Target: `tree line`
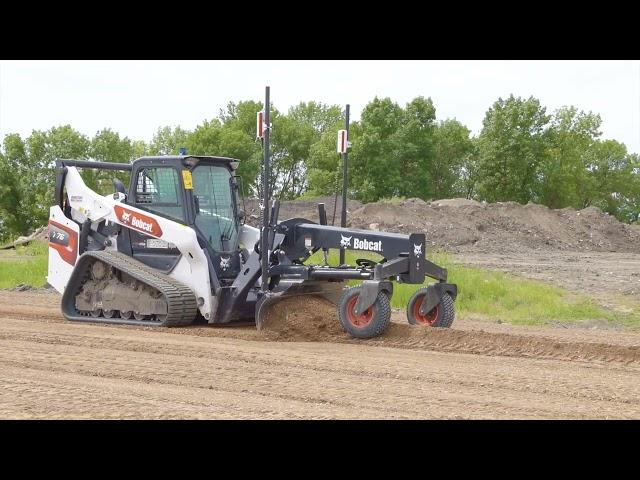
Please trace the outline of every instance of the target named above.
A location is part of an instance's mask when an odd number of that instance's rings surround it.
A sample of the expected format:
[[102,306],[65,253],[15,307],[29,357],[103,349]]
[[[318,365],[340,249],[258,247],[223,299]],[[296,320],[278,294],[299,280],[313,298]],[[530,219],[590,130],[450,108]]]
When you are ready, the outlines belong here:
[[[534,202],[553,208],[596,206],[624,221],[636,221],[640,212],[640,158],[618,141],[601,139],[601,116],[569,106],[550,112],[535,98],[499,98],[486,112],[481,132],[475,137],[466,126],[454,119],[437,120],[435,106],[430,98],[418,97],[403,106],[387,98],[375,98],[364,107],[359,121],[350,124],[350,148],[349,197],[365,202],[394,197],[416,197],[426,200],[459,197],[491,202],[501,201]],[[255,195],[260,171],[262,148],[256,138],[256,113],[263,108],[259,101],[230,102],[214,119],[204,121],[191,132],[175,125],[158,128],[151,141],[131,140],[106,127],[90,138],[67,125],[44,131],[34,130],[26,139],[17,134],[5,135],[0,152],[0,239],[26,234],[47,221],[49,208],[53,202],[54,169],[53,162],[56,158],[92,159],[98,161],[129,162],[142,156],[176,154],[184,146],[190,154],[226,156],[241,159],[237,174],[241,177],[245,195]],[[341,158],[336,152],[337,131],[345,125],[341,106],[310,101],[281,112],[273,107],[271,143],[273,173],[269,184],[277,198],[291,199],[335,194],[342,181]],[[82,174],[89,187],[109,194],[114,173],[85,170]]]

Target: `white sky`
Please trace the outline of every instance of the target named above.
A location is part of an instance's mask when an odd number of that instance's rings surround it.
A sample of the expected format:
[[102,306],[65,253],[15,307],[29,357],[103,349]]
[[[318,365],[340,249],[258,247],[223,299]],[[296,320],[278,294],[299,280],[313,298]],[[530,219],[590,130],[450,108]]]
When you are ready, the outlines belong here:
[[272,102],[281,112],[301,101],[314,100],[332,104],[351,104],[352,118],[357,121],[361,110],[374,96],[389,97],[402,105],[419,95],[433,98],[438,119],[456,118],[477,134],[481,128],[485,112],[498,97],[518,96],[538,98],[549,112],[563,105],[574,105],[580,109],[601,114],[603,136],[625,143],[631,152],[640,152],[640,61],[0,61],[0,138],[9,133],[18,133],[25,137],[35,129],[44,130],[67,123],[90,137],[103,127],[110,127],[122,136],[149,141],[159,126],[169,125],[192,129],[204,120],[214,118],[229,101],[264,100],[264,85],[270,85]]

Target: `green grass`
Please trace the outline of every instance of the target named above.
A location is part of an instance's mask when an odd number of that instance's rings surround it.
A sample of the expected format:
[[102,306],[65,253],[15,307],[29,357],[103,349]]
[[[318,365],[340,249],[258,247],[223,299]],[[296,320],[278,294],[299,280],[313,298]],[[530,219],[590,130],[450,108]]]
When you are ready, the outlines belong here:
[[[600,320],[615,321],[629,325],[640,325],[640,311],[636,310],[626,313],[614,312],[604,309],[591,299],[545,283],[525,279],[505,273],[455,264],[447,254],[435,252],[429,256],[431,261],[447,269],[449,274],[448,282],[457,284],[459,293],[456,302],[456,312],[462,317],[473,315],[514,324],[529,325],[541,324],[551,321],[573,321]],[[391,305],[404,310],[410,298],[422,285],[395,284]],[[346,259],[349,264],[354,265],[357,258],[379,259],[379,255],[366,252],[347,251]],[[322,264],[322,252],[318,252],[307,260],[307,264]],[[338,265],[338,252],[330,251],[329,265]],[[434,280],[428,279],[425,285]],[[349,282],[355,285],[358,281]]]
[[46,283],[46,279],[48,263],[48,247],[46,243],[38,242],[32,242],[25,246],[19,246],[14,250],[6,250],[0,251],[0,288],[11,288],[21,284],[26,284],[36,287],[43,287]]

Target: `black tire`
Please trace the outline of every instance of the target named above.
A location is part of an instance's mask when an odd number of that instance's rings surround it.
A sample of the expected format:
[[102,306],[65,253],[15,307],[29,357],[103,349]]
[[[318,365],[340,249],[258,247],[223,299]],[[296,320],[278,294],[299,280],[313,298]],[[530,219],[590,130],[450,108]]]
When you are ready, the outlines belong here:
[[422,288],[415,293],[411,298],[407,306],[407,319],[410,324],[428,327],[450,328],[455,318],[455,308],[453,299],[448,293],[444,293],[439,304],[433,309],[422,317],[418,312],[427,292],[427,288]]
[[371,338],[382,334],[388,327],[390,323],[391,309],[388,295],[383,292],[379,292],[373,305],[365,312],[361,315],[352,314],[361,291],[361,287],[352,287],[345,291],[340,300],[338,308],[339,316],[340,321],[344,330],[355,338]]

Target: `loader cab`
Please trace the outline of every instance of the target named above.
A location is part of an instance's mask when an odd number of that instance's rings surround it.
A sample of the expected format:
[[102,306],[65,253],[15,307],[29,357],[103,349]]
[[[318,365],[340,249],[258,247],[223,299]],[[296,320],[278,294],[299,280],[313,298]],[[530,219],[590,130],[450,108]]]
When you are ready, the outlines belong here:
[[[237,190],[233,173],[238,164],[238,160],[222,157],[198,156],[177,156],[147,157],[139,158],[133,163],[131,181],[127,203],[149,212],[192,227],[196,231],[200,245],[207,251],[219,279],[234,279],[240,270],[240,260],[238,244],[239,223]],[[153,267],[167,272],[172,270],[180,259],[180,252],[171,244],[136,231],[127,229],[129,239],[122,240],[130,244],[131,254],[136,258]]]

